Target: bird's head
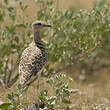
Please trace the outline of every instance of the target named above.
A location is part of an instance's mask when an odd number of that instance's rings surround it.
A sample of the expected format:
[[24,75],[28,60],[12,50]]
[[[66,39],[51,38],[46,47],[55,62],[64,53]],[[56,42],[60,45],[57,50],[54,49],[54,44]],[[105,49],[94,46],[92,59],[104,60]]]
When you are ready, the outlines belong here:
[[32,28],[34,32],[38,32],[39,30],[39,32],[45,27],[53,27],[51,25],[44,23],[46,22],[40,21],[36,21],[32,23]]

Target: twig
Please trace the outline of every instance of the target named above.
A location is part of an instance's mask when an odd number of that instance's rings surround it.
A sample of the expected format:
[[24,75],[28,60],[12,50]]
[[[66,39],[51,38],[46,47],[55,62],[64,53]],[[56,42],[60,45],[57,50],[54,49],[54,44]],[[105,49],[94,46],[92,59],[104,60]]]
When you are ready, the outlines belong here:
[[19,74],[17,74],[8,84],[7,86],[10,88],[17,80],[19,76]]
[[7,80],[7,86],[9,82],[12,75],[13,67],[13,58],[11,58],[11,69],[9,69],[9,74]]
[[[8,78],[7,83],[7,86],[10,81],[12,74],[16,69],[18,65],[18,63],[17,61],[13,68],[11,68]],[[16,77],[15,76],[15,78],[16,78]],[[14,80],[14,79],[13,78],[13,80]]]
[[4,88],[5,86],[5,85],[2,79],[0,77],[0,83]]
[[[11,58],[11,69],[9,69],[9,73],[10,72],[7,80],[7,84],[6,84],[7,86],[9,82],[12,75],[13,65],[13,58]],[[15,32],[12,33],[12,38],[10,39],[10,43],[9,48],[11,51],[12,47],[13,46],[11,46],[13,42],[13,37],[14,39]]]
[[7,58],[6,63],[4,70],[4,78],[3,81],[5,85],[6,83],[6,79],[8,66],[9,58],[8,60]]

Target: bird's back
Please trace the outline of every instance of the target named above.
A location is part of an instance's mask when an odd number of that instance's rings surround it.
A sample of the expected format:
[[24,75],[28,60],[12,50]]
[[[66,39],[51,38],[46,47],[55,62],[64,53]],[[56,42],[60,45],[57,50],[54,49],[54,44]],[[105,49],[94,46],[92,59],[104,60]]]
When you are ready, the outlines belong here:
[[43,67],[46,63],[47,59],[47,53],[43,45],[44,44],[40,44],[36,45],[37,44],[33,41],[29,46],[30,47],[28,47],[23,51],[20,62],[19,66],[19,70],[20,82],[21,83],[23,84],[30,75],[32,76],[33,75],[37,75],[37,74]]

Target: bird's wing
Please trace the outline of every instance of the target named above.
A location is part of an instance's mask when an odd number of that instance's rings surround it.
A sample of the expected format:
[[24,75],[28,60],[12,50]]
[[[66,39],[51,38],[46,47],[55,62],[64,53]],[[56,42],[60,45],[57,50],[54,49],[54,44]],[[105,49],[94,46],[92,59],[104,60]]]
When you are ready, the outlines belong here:
[[31,48],[29,45],[28,49],[27,47],[22,54],[21,59],[19,66],[20,81],[22,83],[26,81],[26,79],[27,79],[32,76],[32,75],[37,73],[42,67],[42,53],[40,49],[36,47]]

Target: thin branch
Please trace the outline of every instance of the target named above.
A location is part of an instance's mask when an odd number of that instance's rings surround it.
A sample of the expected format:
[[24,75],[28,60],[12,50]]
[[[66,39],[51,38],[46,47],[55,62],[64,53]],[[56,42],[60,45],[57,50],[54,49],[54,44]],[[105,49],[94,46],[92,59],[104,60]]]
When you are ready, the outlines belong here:
[[10,88],[17,80],[19,76],[19,74],[17,74],[8,84],[7,86]]
[[[17,61],[13,68],[11,68],[8,78],[7,83],[8,86],[8,82],[9,83],[13,72],[17,69],[18,65],[18,63]],[[13,78],[12,80],[14,80]],[[15,76],[15,78],[16,78],[16,77]]]
[[[13,65],[13,58],[11,58],[11,69],[9,69],[9,73],[10,71],[7,81],[7,86],[9,82],[12,75]],[[13,41],[14,35],[17,33],[13,32],[9,43],[9,45],[10,43],[9,48],[11,51],[12,47],[11,45],[13,44]]]
[[6,79],[8,66],[9,59],[7,59],[6,62],[4,70],[4,76],[3,81],[5,85],[6,83]]
[[5,84],[1,78],[0,79],[0,83],[4,88],[5,86]]
[[7,86],[9,82],[12,75],[13,67],[13,58],[11,58],[11,69],[9,69],[9,74],[7,80]]

